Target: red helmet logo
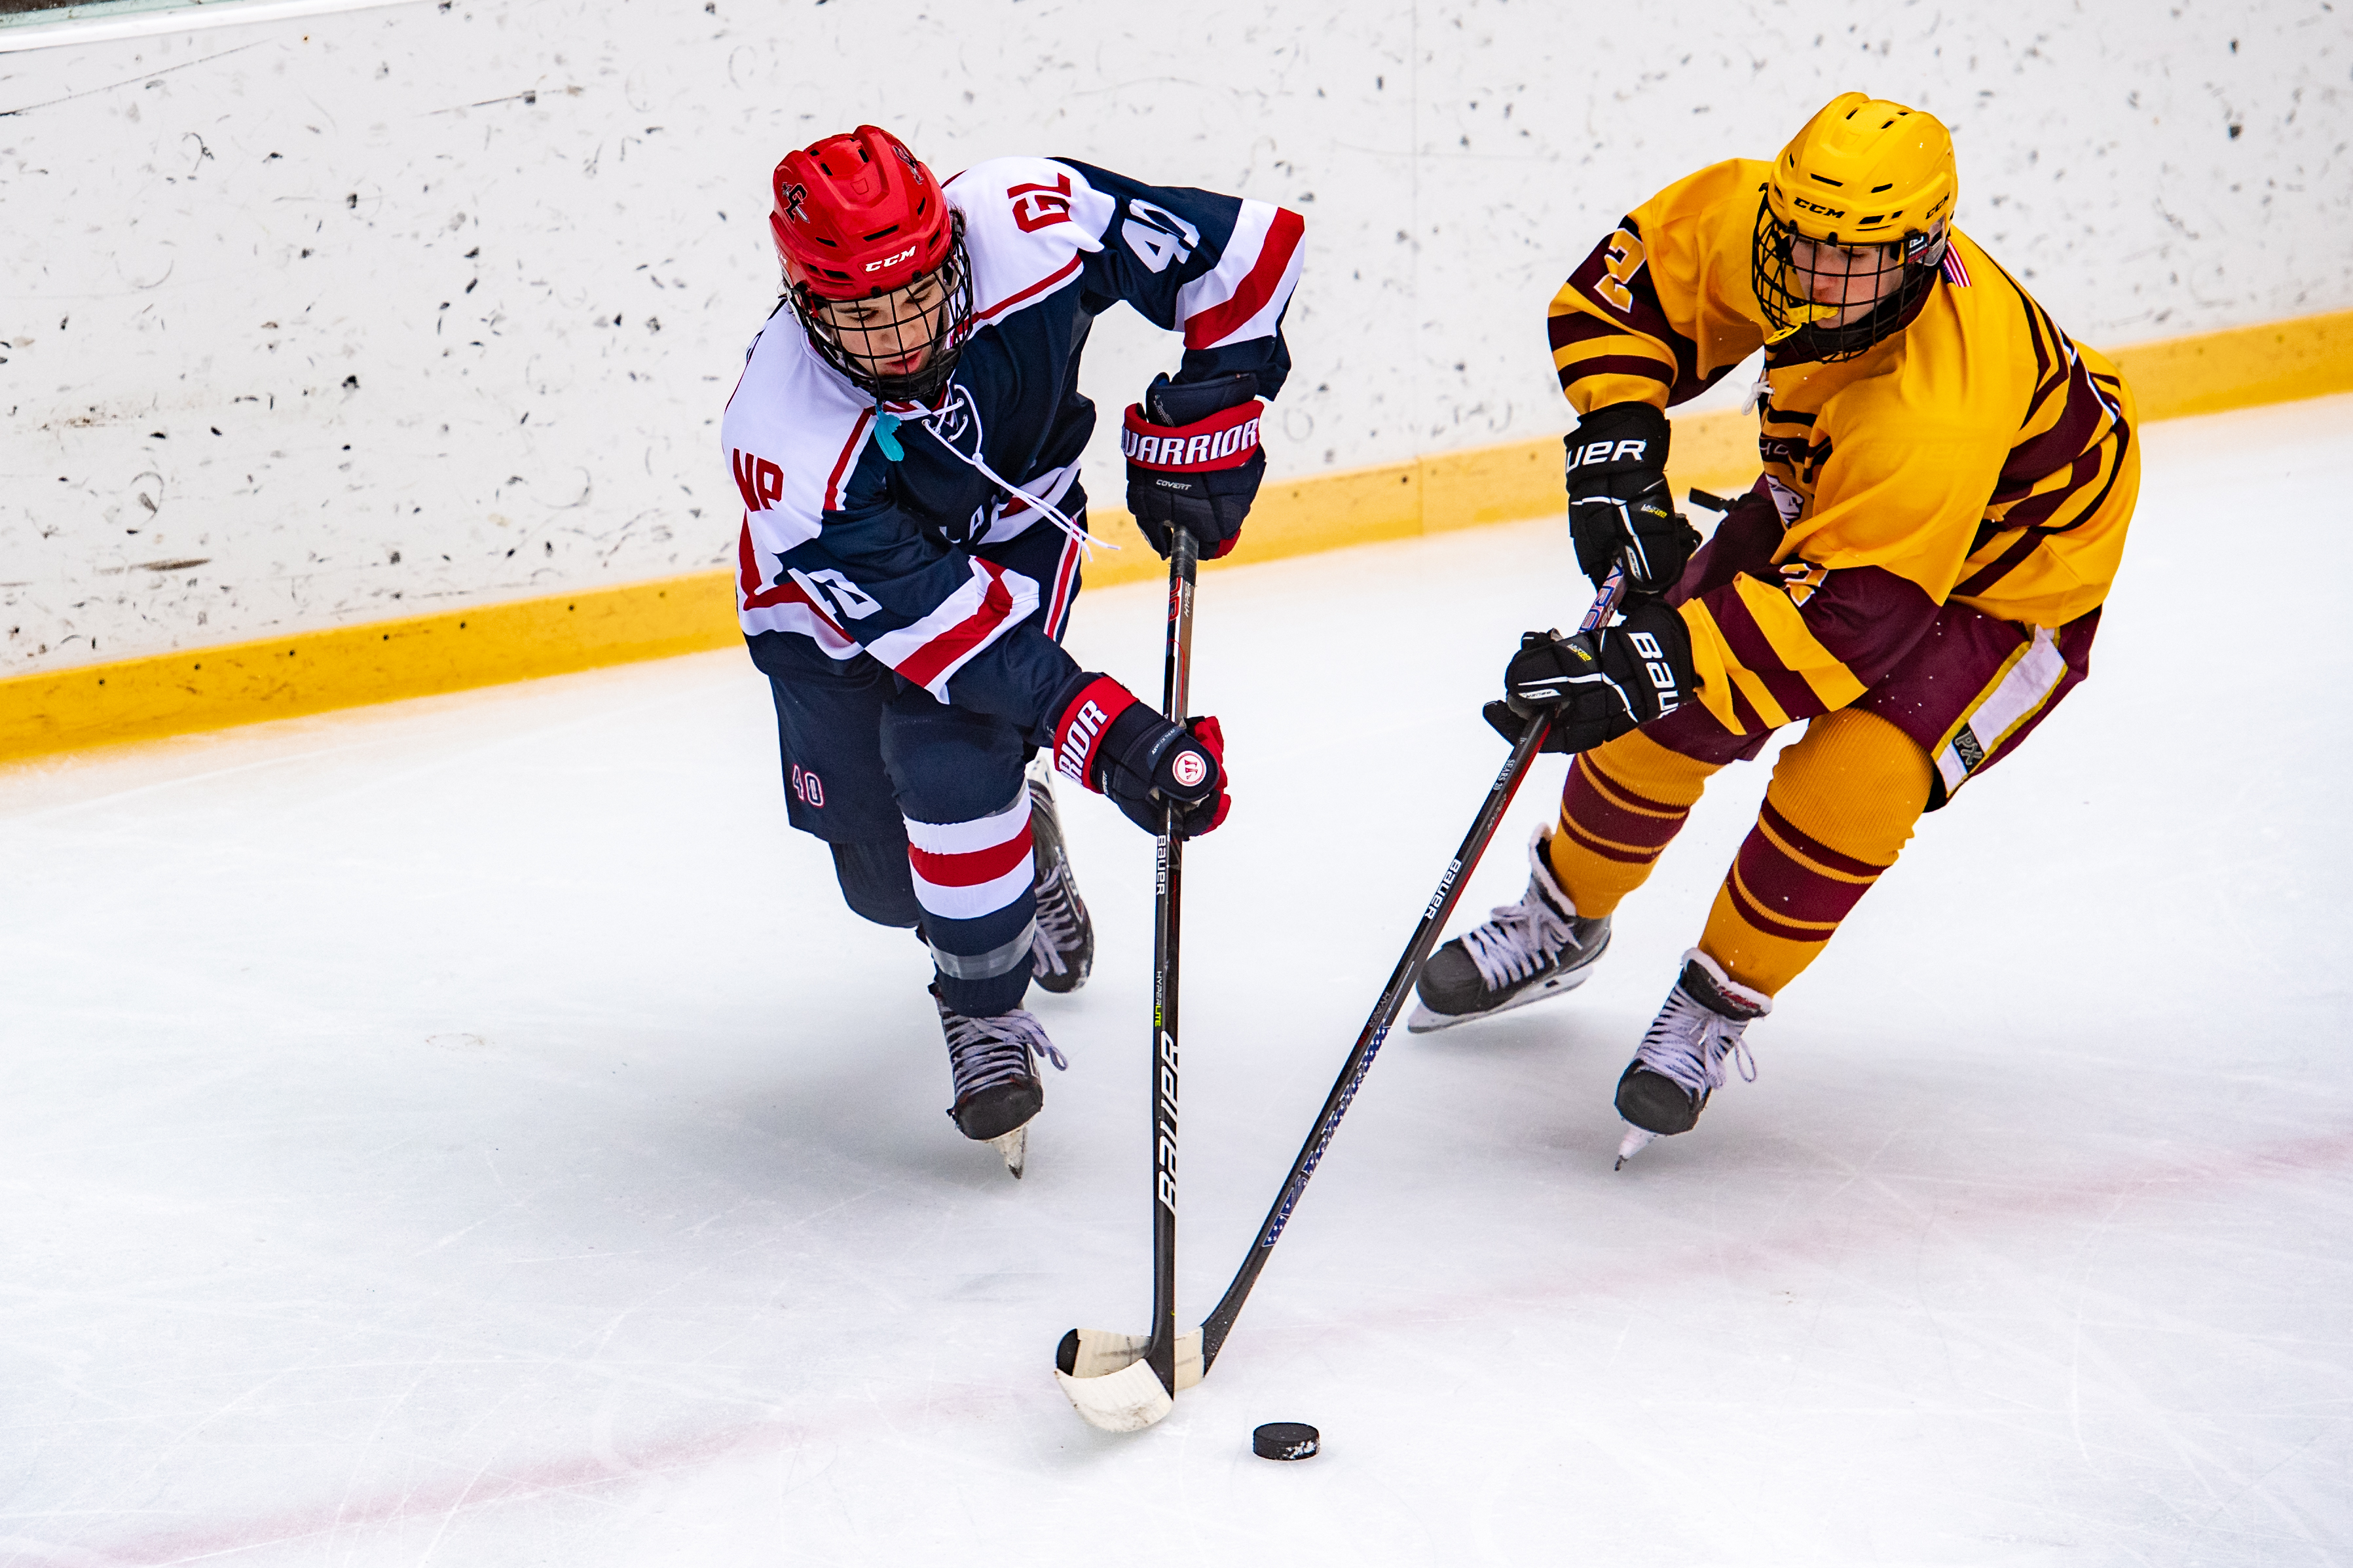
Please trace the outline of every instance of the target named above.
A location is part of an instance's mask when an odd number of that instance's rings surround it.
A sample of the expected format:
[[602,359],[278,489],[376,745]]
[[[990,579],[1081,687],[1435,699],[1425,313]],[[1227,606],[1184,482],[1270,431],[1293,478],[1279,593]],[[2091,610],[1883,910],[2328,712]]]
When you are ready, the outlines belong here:
[[892,292],[947,262],[955,244],[954,223],[944,191],[930,171],[894,135],[869,124],[788,154],[775,169],[771,232],[790,282],[821,299],[846,300]]

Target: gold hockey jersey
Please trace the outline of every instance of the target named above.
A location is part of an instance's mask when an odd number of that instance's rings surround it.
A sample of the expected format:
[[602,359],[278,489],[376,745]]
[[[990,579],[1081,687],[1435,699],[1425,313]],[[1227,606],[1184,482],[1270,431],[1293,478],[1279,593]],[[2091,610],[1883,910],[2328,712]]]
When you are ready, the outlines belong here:
[[[1823,363],[1781,346],[1767,353],[1759,439],[1760,465],[1785,528],[1774,558],[1780,582],[1750,577],[1683,603],[1707,709],[1736,732],[1846,705],[1884,672],[1894,626],[1858,623],[1904,617],[1899,599],[1928,611],[1951,600],[2004,620],[2055,628],[2099,606],[2116,572],[2138,479],[2132,397],[2108,359],[2072,342],[2015,279],[1956,228],[1937,281],[1903,329],[1854,359]],[[1569,278],[1550,306],[1549,336],[1564,393],[1579,414],[1629,400],[1670,407],[1703,391],[1764,344],[1765,327],[1751,279],[1751,243],[1768,163],[1736,159],[1697,172],[1634,209]],[[1881,578],[1894,580],[1884,593],[1861,591]]]

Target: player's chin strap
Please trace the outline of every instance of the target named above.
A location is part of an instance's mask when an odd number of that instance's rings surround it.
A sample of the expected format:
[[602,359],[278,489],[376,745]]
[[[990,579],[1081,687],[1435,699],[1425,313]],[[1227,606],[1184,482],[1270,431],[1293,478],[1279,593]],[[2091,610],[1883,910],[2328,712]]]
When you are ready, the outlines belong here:
[[968,453],[957,447],[937,427],[932,433],[944,448],[1007,493],[1025,502],[1053,523],[1081,548],[1082,559],[1091,561],[1094,544],[1115,550],[1122,547],[1110,542],[1093,539],[1083,524],[1071,519],[1055,505],[1001,477],[983,458],[985,431],[980,413],[969,389],[951,381],[947,396],[937,410],[917,407],[904,415],[886,410],[878,398],[875,409],[875,438],[888,461],[902,461],[905,453],[895,434],[900,426],[943,418],[960,405],[969,418],[975,437],[973,450]]

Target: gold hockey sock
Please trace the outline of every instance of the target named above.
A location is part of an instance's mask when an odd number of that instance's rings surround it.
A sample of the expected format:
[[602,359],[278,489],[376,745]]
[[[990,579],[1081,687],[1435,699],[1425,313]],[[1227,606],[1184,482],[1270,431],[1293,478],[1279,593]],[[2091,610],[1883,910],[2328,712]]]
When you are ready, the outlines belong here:
[[1574,758],[1564,789],[1558,828],[1549,841],[1548,857],[1556,879],[1581,918],[1597,919],[1612,913],[1622,898],[1641,884],[1703,793],[1706,780],[1722,765],[1694,761],[1663,746],[1635,731]]
[[1770,997],[1798,975],[1820,953],[1842,920],[1907,843],[1929,796],[1931,764],[1918,744],[1882,718],[1851,709],[1819,716],[1778,760],[1758,817],[1717,893],[1698,947],[1734,978]]

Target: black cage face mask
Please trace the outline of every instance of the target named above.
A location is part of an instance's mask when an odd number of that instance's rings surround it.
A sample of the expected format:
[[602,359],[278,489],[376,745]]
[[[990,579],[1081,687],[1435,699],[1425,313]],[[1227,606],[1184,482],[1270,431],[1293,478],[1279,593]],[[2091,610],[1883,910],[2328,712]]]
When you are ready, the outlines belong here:
[[[1828,241],[1812,247],[1816,265],[1803,268],[1793,259],[1799,235],[1774,216],[1768,200],[1760,199],[1752,247],[1752,279],[1777,352],[1825,362],[1852,359],[1903,328],[1935,284],[1947,243],[1942,228],[1904,237],[1899,256],[1890,257],[1895,243],[1843,248]],[[1845,307],[1817,302],[1816,284],[1824,279],[1874,279],[1893,268],[1901,268],[1899,283],[1861,317],[1841,326],[1831,326],[1818,319]]]
[[[863,301],[832,301],[815,296],[805,284],[787,289],[787,299],[808,340],[822,359],[879,401],[926,402],[945,386],[975,326],[973,280],[960,213],[953,218],[955,237],[946,259],[924,279],[932,284],[920,303],[905,290]],[[875,366],[927,351],[929,355],[911,370],[886,374]],[[836,320],[835,310],[885,308],[889,312],[860,321]]]

